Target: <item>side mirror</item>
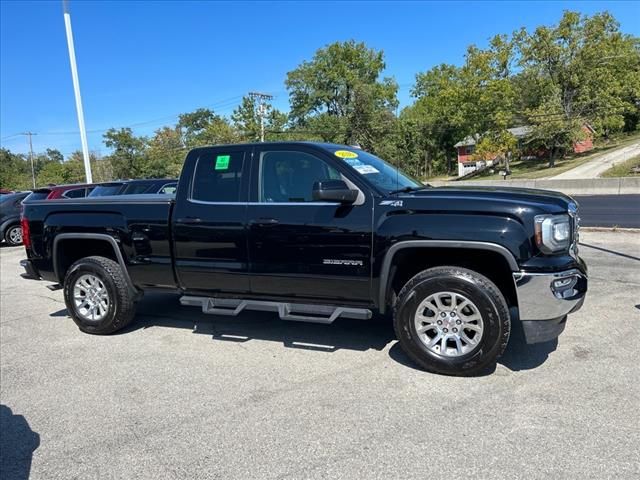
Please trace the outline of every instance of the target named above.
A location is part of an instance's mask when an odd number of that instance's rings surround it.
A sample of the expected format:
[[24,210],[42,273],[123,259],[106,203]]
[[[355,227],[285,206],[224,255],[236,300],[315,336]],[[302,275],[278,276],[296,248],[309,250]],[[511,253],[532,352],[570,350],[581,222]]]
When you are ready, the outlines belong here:
[[340,180],[324,180],[313,183],[312,197],[314,201],[322,201],[339,202],[343,204],[351,204],[355,202],[358,197],[359,191],[350,189],[344,181]]

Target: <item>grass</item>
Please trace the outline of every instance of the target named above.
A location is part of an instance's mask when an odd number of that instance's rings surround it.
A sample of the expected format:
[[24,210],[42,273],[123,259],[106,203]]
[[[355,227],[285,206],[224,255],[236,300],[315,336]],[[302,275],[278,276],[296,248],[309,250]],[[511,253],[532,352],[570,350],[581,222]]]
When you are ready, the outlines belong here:
[[[625,146],[631,144],[640,140],[640,132],[633,133],[635,134],[622,136],[604,143],[599,144],[592,150],[586,153],[580,154],[573,154],[561,159],[557,159],[553,168],[548,168],[548,158],[518,161],[514,161],[510,163],[511,174],[507,179],[537,179],[555,176],[578,166],[609,150]],[[484,173],[471,178],[468,180],[502,180],[503,176],[499,175],[499,171],[504,169],[504,166],[496,166],[494,174],[490,174],[488,170]]]
[[[604,177],[640,177],[640,154],[614,166],[606,171],[600,176]],[[637,173],[633,172],[634,167],[638,168],[639,170]]]

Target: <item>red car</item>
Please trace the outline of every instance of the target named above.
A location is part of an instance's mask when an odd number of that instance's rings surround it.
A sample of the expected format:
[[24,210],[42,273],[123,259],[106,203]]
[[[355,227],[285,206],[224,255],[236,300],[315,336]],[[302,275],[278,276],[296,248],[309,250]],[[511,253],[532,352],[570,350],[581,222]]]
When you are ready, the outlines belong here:
[[70,198],[83,198],[89,195],[89,193],[99,184],[71,184],[65,185],[50,186],[36,189],[28,198],[28,201],[36,200]]

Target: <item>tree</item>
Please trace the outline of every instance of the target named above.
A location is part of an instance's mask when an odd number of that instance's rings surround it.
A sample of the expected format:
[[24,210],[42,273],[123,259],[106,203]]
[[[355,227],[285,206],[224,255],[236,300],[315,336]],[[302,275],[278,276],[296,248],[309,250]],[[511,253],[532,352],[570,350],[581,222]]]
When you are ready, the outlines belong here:
[[134,178],[139,178],[148,173],[147,140],[145,137],[139,137],[135,136],[130,128],[121,128],[118,130],[112,127],[103,136],[105,145],[114,150],[108,157],[112,167],[114,176],[119,179]]
[[640,44],[638,38],[622,34],[619,29],[619,25],[609,13],[601,13],[590,17],[566,10],[558,25],[550,27],[540,26],[532,33],[522,30],[514,35],[520,54],[519,64],[523,71],[520,80],[521,87],[532,93],[523,96],[525,115],[536,127],[535,138],[544,145],[553,145],[550,160],[550,167],[554,162],[554,149],[569,149],[572,141],[580,137],[582,125],[586,123],[592,124],[601,135],[606,136],[625,127],[626,119],[631,118],[638,112],[640,93]]
[[[81,151],[74,151],[66,160],[61,162],[55,161],[48,161],[41,170],[38,177],[38,185],[42,186],[51,184],[56,185],[64,184],[83,183],[86,181],[84,166],[84,157]],[[92,165],[92,170],[95,174],[97,169],[99,174],[95,176],[94,181],[104,181],[108,178],[100,178],[99,171],[96,166],[98,160],[94,152],[90,152],[90,161]]]
[[[439,65],[426,72],[417,74],[412,94],[417,101],[403,113],[402,117],[409,120],[420,131],[416,147],[420,150],[419,157],[427,156],[439,170],[453,171],[454,144],[467,136],[480,134],[487,137],[486,147],[508,149],[509,137],[507,130],[512,125],[515,115],[516,92],[511,79],[514,60],[514,43],[502,34],[492,38],[487,49],[480,49],[472,45],[467,50],[465,63],[462,67],[446,64]],[[500,139],[507,143],[498,145]]]
[[211,109],[201,108],[193,112],[180,115],[177,127],[181,133],[184,146],[191,148],[199,146],[239,142],[239,136],[226,118],[216,114]]
[[0,148],[0,187],[15,190],[20,190],[32,188],[31,168],[28,160],[24,155],[12,153],[9,149]]
[[[257,102],[253,97],[246,96],[242,98],[241,104],[233,112],[231,116],[234,126],[242,140],[251,142],[260,140],[261,128]],[[272,140],[281,139],[289,117],[284,113],[276,109],[269,103],[265,103],[265,118],[264,122],[265,134],[265,140]]]
[[320,136],[323,140],[351,144],[358,143],[364,148],[375,151],[379,146],[380,135],[393,129],[395,119],[393,113],[398,104],[396,96],[397,84],[390,78],[380,78],[385,66],[383,52],[367,48],[365,44],[353,41],[333,43],[317,51],[311,61],[306,61],[288,74],[285,82],[289,92],[291,108],[290,116],[296,128]]
[[149,154],[148,175],[155,177],[175,177],[179,175],[187,151],[182,142],[182,137],[180,131],[177,127],[164,127],[157,130],[149,143],[148,156]]

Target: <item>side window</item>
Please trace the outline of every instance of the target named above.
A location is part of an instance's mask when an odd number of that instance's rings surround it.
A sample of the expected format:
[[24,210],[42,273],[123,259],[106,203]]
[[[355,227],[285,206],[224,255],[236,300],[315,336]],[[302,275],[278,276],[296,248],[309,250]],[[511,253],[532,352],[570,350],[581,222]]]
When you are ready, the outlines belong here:
[[77,189],[69,190],[65,192],[64,192],[63,196],[67,198],[80,198],[85,196],[85,189],[83,188],[79,188]]
[[165,185],[160,189],[159,193],[162,194],[174,194],[177,188],[177,184],[173,183]]
[[312,193],[313,184],[317,181],[342,178],[339,172],[318,157],[304,152],[294,151],[267,151],[261,153],[260,162],[259,198],[261,202],[313,202]]
[[244,161],[244,152],[229,152],[217,151],[202,154],[197,160],[192,187],[191,198],[195,200],[214,202],[240,202],[240,195]]
[[125,195],[145,194],[154,184],[147,182],[146,183],[132,183],[128,185],[123,193]]

